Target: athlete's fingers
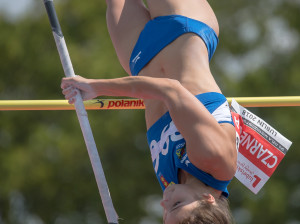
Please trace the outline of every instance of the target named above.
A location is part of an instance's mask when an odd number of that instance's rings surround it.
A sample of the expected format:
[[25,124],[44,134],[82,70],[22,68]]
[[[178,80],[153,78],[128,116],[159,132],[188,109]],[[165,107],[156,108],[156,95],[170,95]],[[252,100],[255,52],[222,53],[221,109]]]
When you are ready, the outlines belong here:
[[64,77],[66,78],[62,78],[61,84],[61,88],[64,89],[70,86],[74,86],[76,82],[74,79],[74,77]]
[[66,95],[65,93],[65,98],[68,100],[74,97],[78,94],[78,91],[76,89],[69,91]]
[[65,88],[62,90],[62,92],[65,96],[66,95],[73,91],[74,89],[74,87],[73,86],[69,86]]
[[68,102],[70,104],[74,104],[76,100],[76,97],[73,97],[69,99]]

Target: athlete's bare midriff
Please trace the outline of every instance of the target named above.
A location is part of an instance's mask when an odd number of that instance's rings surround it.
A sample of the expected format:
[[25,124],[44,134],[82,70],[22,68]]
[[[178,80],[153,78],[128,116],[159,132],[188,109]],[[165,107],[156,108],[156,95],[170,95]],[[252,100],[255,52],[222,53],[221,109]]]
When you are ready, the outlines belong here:
[[[144,76],[159,77],[175,79],[181,82],[182,85],[195,95],[207,92],[221,92],[210,71],[207,48],[200,37],[192,33],[188,33],[181,36],[165,48],[156,56],[150,62],[146,67],[142,69],[139,75]],[[185,0],[189,4],[184,5],[181,0],[148,0],[147,2],[152,19],[159,16],[172,15],[181,15],[201,21],[213,28],[218,35],[219,30],[217,20],[213,12],[208,4],[205,0]],[[146,120],[148,128],[160,118],[168,109],[160,102],[151,100],[145,101],[146,107]]]
[[[168,78],[177,80],[187,89],[193,94],[195,95],[207,92],[221,92],[212,75],[209,68],[208,55],[205,44],[199,36],[192,34],[184,34],[161,51],[139,74],[139,76],[146,76]],[[145,101],[146,107],[146,116],[147,126],[149,127],[162,115],[168,110],[160,101],[151,101]]]

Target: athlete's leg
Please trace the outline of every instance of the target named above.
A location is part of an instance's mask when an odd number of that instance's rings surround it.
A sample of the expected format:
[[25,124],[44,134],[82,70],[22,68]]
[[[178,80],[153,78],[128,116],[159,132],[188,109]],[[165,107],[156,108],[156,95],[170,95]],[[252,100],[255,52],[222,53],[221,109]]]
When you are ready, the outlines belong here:
[[118,57],[121,64],[128,74],[130,74],[129,63],[131,53],[140,34],[145,25],[150,19],[149,13],[147,9],[141,0],[106,0],[107,6],[107,24],[110,35],[115,49]]

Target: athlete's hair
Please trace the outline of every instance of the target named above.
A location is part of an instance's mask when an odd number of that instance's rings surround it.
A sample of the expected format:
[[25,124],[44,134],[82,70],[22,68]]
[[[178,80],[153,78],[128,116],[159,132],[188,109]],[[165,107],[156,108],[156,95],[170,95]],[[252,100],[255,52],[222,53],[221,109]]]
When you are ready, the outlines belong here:
[[220,197],[215,199],[216,204],[212,204],[204,200],[199,200],[198,202],[198,206],[192,210],[190,211],[190,215],[179,223],[180,224],[232,224],[234,223],[232,215],[229,206],[229,202],[227,198],[223,196]]

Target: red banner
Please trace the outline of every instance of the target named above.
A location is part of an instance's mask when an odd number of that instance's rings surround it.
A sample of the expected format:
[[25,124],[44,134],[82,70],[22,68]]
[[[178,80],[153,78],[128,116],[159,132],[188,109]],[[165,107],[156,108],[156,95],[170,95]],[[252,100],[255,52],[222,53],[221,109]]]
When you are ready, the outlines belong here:
[[241,106],[233,99],[231,107],[233,119],[235,124],[237,136],[237,142],[238,156],[236,178],[254,193],[257,193],[272,175],[282,160],[292,143],[262,119]]

